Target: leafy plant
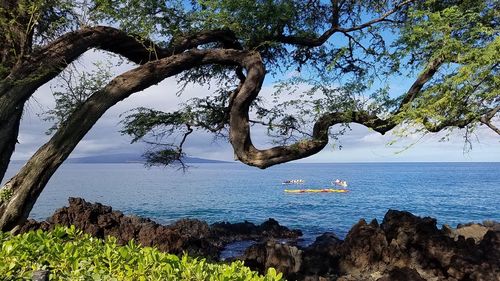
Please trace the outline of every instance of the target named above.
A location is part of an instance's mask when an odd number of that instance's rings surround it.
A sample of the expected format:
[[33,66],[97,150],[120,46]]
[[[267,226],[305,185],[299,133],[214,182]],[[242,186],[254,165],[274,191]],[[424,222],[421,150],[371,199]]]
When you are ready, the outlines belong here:
[[0,280],[31,280],[33,270],[49,270],[49,280],[208,280],[212,281],[223,280],[267,281],[282,280],[282,274],[271,268],[264,277],[244,266],[243,262],[239,261],[228,264],[207,263],[204,259],[191,258],[186,255],[179,257],[171,254],[159,252],[156,248],[142,247],[133,241],[124,246],[119,246],[116,239],[112,237],[102,240],[83,233],[73,227],[57,227],[48,233],[38,230],[14,236],[8,233],[0,233]]
[[12,188],[6,187],[0,189],[0,204],[1,202],[5,202],[7,201],[12,197],[13,193],[11,189]]

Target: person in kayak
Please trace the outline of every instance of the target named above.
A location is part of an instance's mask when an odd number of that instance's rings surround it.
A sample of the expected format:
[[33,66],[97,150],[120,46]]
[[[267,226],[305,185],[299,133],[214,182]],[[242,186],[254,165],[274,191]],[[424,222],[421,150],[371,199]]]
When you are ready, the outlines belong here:
[[347,186],[347,182],[343,180],[337,179],[336,179],[334,183],[335,185],[339,185],[340,186],[345,187]]

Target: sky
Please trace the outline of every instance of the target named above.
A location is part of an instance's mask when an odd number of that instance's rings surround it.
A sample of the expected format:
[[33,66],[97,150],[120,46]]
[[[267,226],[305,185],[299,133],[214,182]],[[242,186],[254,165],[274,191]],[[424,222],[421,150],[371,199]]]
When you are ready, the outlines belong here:
[[[360,125],[353,124],[352,129],[340,138],[341,150],[329,145],[317,155],[297,161],[319,163],[357,162],[500,162],[500,138],[491,130],[482,125],[476,132],[477,137],[470,152],[464,152],[464,142],[462,134],[458,133],[451,136],[449,141],[442,142],[443,133],[431,134],[424,136],[410,136],[391,145],[388,144],[398,139],[394,134],[390,133],[383,136]],[[175,109],[179,103],[193,97],[202,97],[215,89],[190,84],[181,97],[176,96],[178,86],[175,80],[171,78],[145,90],[134,94],[129,98],[117,104],[104,115],[74,150],[69,158],[110,154],[129,153],[140,155],[145,151],[145,145],[141,143],[130,144],[131,137],[121,135],[118,131],[122,128],[120,115],[129,110],[141,106],[167,111]],[[52,125],[40,118],[40,113],[50,109],[54,104],[50,82],[40,88],[26,106],[20,129],[19,141],[12,160],[26,160],[44,143],[51,137],[44,133]],[[189,156],[220,160],[233,161],[232,146],[225,140],[215,141],[212,135],[205,133],[194,133],[188,140],[184,149]],[[90,51],[80,59],[78,67],[83,70],[91,70],[91,63],[102,59],[107,55],[97,51]],[[267,148],[272,145],[263,128],[252,128],[252,139],[257,148]],[[259,95],[265,98],[269,97],[273,91],[272,81],[267,81]],[[130,64],[123,64],[113,69],[118,73],[134,67]],[[393,87],[406,84],[403,80]]]

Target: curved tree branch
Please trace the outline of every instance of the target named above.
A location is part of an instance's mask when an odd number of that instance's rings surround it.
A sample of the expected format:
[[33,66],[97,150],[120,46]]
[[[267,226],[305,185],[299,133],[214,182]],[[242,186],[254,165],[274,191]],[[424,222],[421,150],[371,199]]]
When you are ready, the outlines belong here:
[[402,111],[404,107],[412,102],[421,90],[426,83],[432,79],[432,78],[438,70],[440,66],[444,63],[444,59],[438,58],[429,62],[424,70],[423,70],[409,89],[401,102],[399,107],[395,113],[396,114]]
[[4,231],[13,229],[16,225],[20,225],[28,216],[37,198],[50,178],[60,165],[69,155],[79,142],[97,121],[110,107],[134,93],[140,91],[165,79],[188,69],[202,65],[215,63],[223,65],[236,65],[240,62],[245,61],[249,52],[222,49],[208,50],[200,50],[194,49],[182,53],[147,63],[117,76],[102,89],[91,96],[79,107],[57,131],[50,140],[39,149],[21,169],[18,174],[7,183],[6,187],[11,189],[14,195],[9,201],[0,203],[0,225]]
[[[261,168],[266,168],[270,166],[307,157],[320,151],[328,144],[329,138],[328,132],[330,127],[342,123],[358,123],[383,134],[393,129],[398,123],[395,119],[395,115],[406,105],[410,103],[437,71],[442,64],[444,60],[436,59],[429,63],[424,71],[420,74],[407,92],[397,112],[386,119],[382,119],[374,114],[361,110],[348,113],[337,112],[324,114],[315,122],[311,138],[303,140],[287,146],[278,146],[263,150],[259,150],[253,146],[250,136],[248,109],[260,90],[265,71],[263,65],[257,61],[253,61],[245,65],[248,75],[241,85],[231,109],[230,130],[230,139],[237,158],[244,163]],[[459,120],[451,120],[435,124],[425,121],[424,126],[430,132],[437,132],[451,126],[462,128],[478,119],[470,117]],[[490,119],[500,110],[500,105],[485,113],[481,121],[498,133],[498,129],[491,124]]]
[[307,157],[316,153],[323,149],[328,143],[328,132],[330,127],[336,124],[353,122],[362,124],[373,129],[378,132],[384,133],[397,126],[391,119],[383,120],[374,115],[363,112],[341,113],[331,113],[321,116],[314,125],[312,137],[306,140],[303,140],[290,145],[278,146],[263,150],[256,149],[251,140],[250,131],[249,107],[259,93],[265,74],[265,69],[259,54],[254,54],[248,56],[245,60],[240,62],[247,71],[246,79],[240,85],[239,90],[234,97],[230,113],[230,141],[233,147],[236,158],[246,164],[262,168],[266,168],[273,165]]
[[348,28],[339,28],[339,30],[337,31],[344,32],[350,32],[360,30],[370,26],[377,23],[385,21],[391,21],[387,18],[395,13],[405,6],[410,4],[411,3],[416,1],[414,0],[407,0],[395,5],[394,8],[385,13],[381,16],[379,18],[373,19],[362,24]]
[[420,74],[410,87],[403,98],[398,108],[394,113],[395,114],[402,112],[405,107],[411,103],[420,92],[426,83],[430,81],[439,68],[444,62],[444,60],[440,58],[433,60],[429,62],[425,68]]
[[15,66],[8,77],[4,81],[0,81],[0,121],[12,114],[12,106],[3,108],[2,104],[22,103],[28,99],[37,88],[54,78],[68,65],[89,49],[94,48],[109,51],[122,56],[137,64],[141,64],[184,52],[188,49],[212,42],[220,42],[224,47],[241,49],[241,46],[231,31],[225,30],[218,30],[204,31],[191,35],[173,39],[169,48],[162,48],[151,41],[134,37],[116,28],[104,26],[96,26],[83,29],[65,34],[50,44],[34,52],[25,60]]
[[480,122],[486,125],[490,128],[495,132],[500,135],[500,130],[495,126],[491,123],[491,119],[497,114],[500,109],[500,105],[488,110],[478,116],[472,114],[465,118],[461,119],[452,119],[446,120],[436,123],[434,123],[426,119],[424,120],[423,124],[426,129],[430,132],[436,133],[448,127],[453,127],[464,128],[468,125],[473,122]]
[[11,141],[17,137],[18,128],[14,129],[8,126],[19,124],[24,104],[39,87],[54,78],[66,67],[86,51],[92,48],[106,50],[121,55],[134,62],[140,64],[181,53],[191,48],[208,43],[217,42],[226,48],[241,49],[241,46],[231,31],[225,30],[216,30],[204,31],[194,34],[174,38],[168,48],[162,48],[151,41],[134,37],[116,28],[103,26],[90,27],[67,33],[44,47],[37,50],[19,60],[10,70],[6,78],[0,80],[0,135],[10,135],[9,139],[2,137],[0,150],[2,154],[0,158],[0,174],[4,174],[10,158],[15,148],[15,142]]
[[331,36],[338,32],[346,34],[353,31],[357,31],[368,27],[380,22],[388,21],[388,17],[392,15],[404,7],[415,1],[416,0],[407,0],[395,5],[391,10],[385,13],[379,17],[368,21],[362,24],[350,27],[344,28],[338,26],[338,9],[334,4],[332,14],[333,12],[333,19],[332,26],[317,37],[308,37],[293,35],[279,35],[271,39],[283,43],[308,47],[316,47],[320,46],[326,42]]

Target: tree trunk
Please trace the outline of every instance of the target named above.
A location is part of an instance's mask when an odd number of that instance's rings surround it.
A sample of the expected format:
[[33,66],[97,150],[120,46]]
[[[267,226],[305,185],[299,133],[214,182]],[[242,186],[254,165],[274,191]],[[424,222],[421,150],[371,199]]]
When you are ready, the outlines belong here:
[[95,93],[71,115],[67,121],[54,135],[49,142],[42,146],[10,181],[5,184],[2,188],[12,195],[0,203],[0,230],[16,232],[16,226],[22,225],[27,218],[33,206],[49,180],[56,170],[69,155],[80,141],[98,120],[111,106],[133,94],[185,70],[204,64],[218,62],[228,64],[235,64],[231,58],[225,56],[245,56],[245,52],[233,51],[228,54],[224,51],[211,51],[194,50],[156,61],[150,62],[124,73],[110,81],[105,88]]
[[53,173],[62,162],[55,147],[51,145],[44,145],[28,163],[23,167],[19,173],[2,187],[3,190],[8,190],[11,195],[0,203],[0,223],[2,231],[15,230],[15,226],[22,225],[28,216],[41,191]]
[[11,155],[13,154],[17,140],[19,129],[20,122],[23,110],[23,108],[19,107],[13,116],[3,124],[0,125],[0,181],[2,181],[10,161]]

